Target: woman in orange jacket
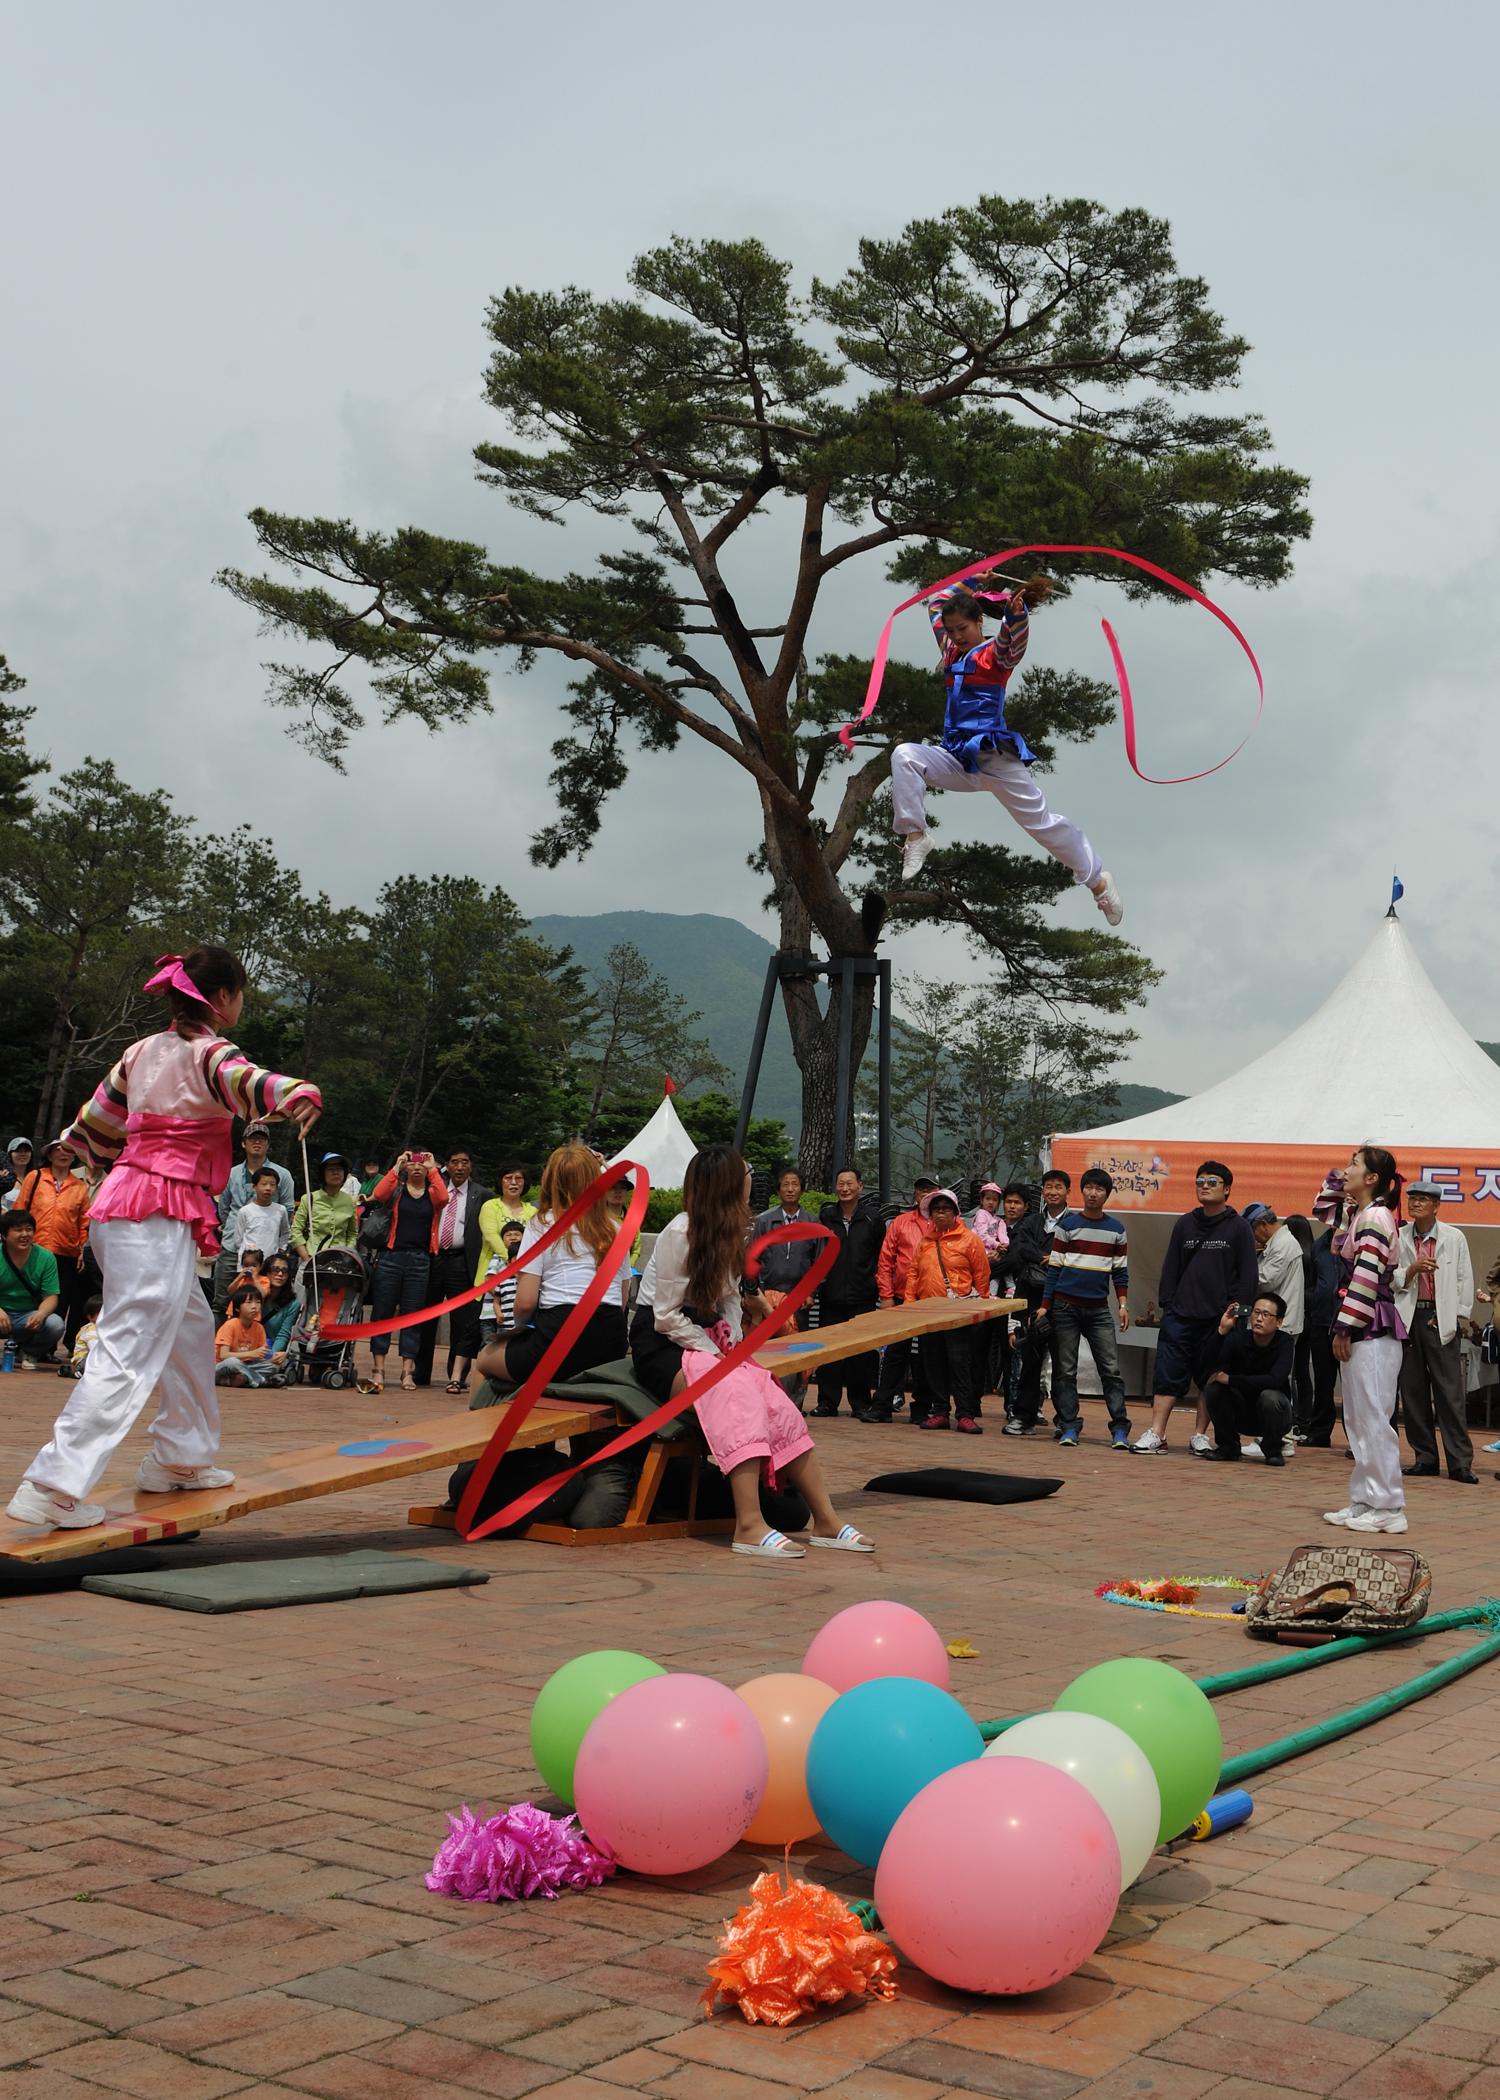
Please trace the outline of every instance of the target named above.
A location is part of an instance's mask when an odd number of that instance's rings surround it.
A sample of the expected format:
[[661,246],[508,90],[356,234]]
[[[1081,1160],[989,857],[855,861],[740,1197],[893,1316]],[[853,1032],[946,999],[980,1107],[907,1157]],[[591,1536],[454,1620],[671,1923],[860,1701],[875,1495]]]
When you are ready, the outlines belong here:
[[[920,1207],[928,1222],[911,1258],[905,1294],[908,1299],[988,1297],[990,1285],[989,1256],[979,1236],[961,1221],[956,1195],[943,1188],[926,1197]],[[979,1329],[964,1327],[922,1334],[921,1345],[926,1402],[920,1413],[914,1397],[912,1413],[918,1427],[925,1429],[948,1429],[950,1398],[959,1432],[981,1435],[979,1373],[975,1344]]]
[[83,1316],[83,1305],[95,1286],[84,1270],[91,1193],[87,1182],[74,1171],[78,1155],[60,1138],[43,1147],[39,1163],[19,1183],[18,1206],[31,1212],[36,1221],[35,1244],[50,1251],[56,1259],[59,1277],[59,1308],[65,1320],[64,1349],[69,1352]]

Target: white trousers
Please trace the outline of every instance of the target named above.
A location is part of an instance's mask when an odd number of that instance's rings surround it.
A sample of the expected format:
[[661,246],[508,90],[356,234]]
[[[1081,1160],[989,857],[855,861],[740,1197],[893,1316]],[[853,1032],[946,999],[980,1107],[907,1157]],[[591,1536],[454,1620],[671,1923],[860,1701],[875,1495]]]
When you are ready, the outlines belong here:
[[1347,1361],[1340,1364],[1344,1431],[1354,1458],[1348,1501],[1383,1511],[1404,1508],[1405,1496],[1401,1472],[1399,1439],[1392,1423],[1402,1360],[1402,1343],[1392,1335],[1356,1342]]
[[968,773],[956,756],[937,744],[903,743],[893,750],[891,772],[894,829],[901,836],[926,829],[925,792],[983,792],[993,795],[1036,842],[1070,869],[1079,883],[1092,886],[1103,872],[1101,860],[1087,836],[1069,818],[1052,813],[1029,767],[1010,755],[991,752],[982,757],[978,772]]
[[102,1477],[111,1458],[154,1393],[160,1401],[149,1431],[152,1451],[162,1465],[195,1467],[212,1463],[220,1443],[220,1419],[214,1381],[214,1321],[196,1276],[196,1244],[188,1224],[159,1216],[145,1220],[99,1220],[89,1234],[103,1274],[102,1308],[84,1369],[54,1427],[52,1437],[25,1471],[28,1480],[80,1500],[86,1498]]

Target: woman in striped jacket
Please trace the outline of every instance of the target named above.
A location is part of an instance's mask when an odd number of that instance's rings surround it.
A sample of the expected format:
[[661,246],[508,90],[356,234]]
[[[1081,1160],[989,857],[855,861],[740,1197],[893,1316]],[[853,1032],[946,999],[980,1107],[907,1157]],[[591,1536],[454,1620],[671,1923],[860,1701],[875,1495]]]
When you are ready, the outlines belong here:
[[1332,1327],[1332,1350],[1340,1366],[1344,1429],[1354,1460],[1347,1507],[1325,1513],[1325,1520],[1355,1532],[1398,1533],[1407,1531],[1398,1437],[1393,1425],[1405,1330],[1394,1301],[1393,1285],[1397,1262],[1401,1179],[1390,1151],[1366,1143],[1354,1150],[1347,1169],[1329,1174],[1315,1205],[1315,1215],[1331,1220],[1335,1251],[1345,1272],[1340,1307]]
[[87,1528],[103,1522],[107,1511],[86,1499],[149,1398],[159,1389],[159,1405],[136,1479],[137,1489],[154,1493],[231,1485],[234,1475],[216,1466],[220,1424],[214,1384],[214,1321],[196,1275],[197,1259],[219,1253],[216,1191],[226,1184],[231,1166],[233,1118],[286,1117],[305,1135],[322,1109],[321,1094],[308,1083],[256,1068],[219,1030],[236,1025],[243,1006],[247,974],[238,958],[223,948],[201,945],[185,956],[164,957],[144,989],[166,998],[173,1017],[168,1029],[131,1044],[64,1136],[73,1149],[109,1171],[91,1206],[91,1239],[103,1272],[103,1303],[84,1373],[6,1510],[9,1518],[35,1527]]

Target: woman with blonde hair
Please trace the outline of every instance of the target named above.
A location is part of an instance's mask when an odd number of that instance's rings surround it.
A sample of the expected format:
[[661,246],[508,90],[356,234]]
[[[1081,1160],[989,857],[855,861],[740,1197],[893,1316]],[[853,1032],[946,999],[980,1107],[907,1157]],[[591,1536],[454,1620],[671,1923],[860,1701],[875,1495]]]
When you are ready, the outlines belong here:
[[[476,1362],[479,1373],[498,1384],[524,1384],[577,1305],[612,1247],[616,1226],[602,1195],[566,1234],[521,1272],[516,1283],[514,1326],[481,1350]],[[558,1147],[547,1160],[539,1184],[537,1214],[527,1223],[519,1252],[525,1256],[599,1176],[599,1164],[593,1152],[578,1143]],[[619,1301],[605,1297],[553,1375],[561,1379],[626,1355],[626,1319]]]
[[[686,1167],[683,1210],[659,1235],[640,1290],[631,1341],[636,1375],[659,1402],[680,1394],[743,1339],[745,1312],[760,1320],[770,1308],[741,1285],[749,1226],[750,1169],[733,1147],[720,1144],[703,1147]],[[867,1554],[874,1546],[855,1526],[841,1522],[831,1503],[804,1419],[772,1375],[752,1360],[739,1365],[694,1407],[714,1462],[729,1481],[736,1522],[732,1551],[751,1557],[789,1561],[804,1558],[807,1545]],[[759,1498],[763,1468],[773,1489],[784,1484],[805,1500],[814,1528],[795,1541],[766,1522]]]

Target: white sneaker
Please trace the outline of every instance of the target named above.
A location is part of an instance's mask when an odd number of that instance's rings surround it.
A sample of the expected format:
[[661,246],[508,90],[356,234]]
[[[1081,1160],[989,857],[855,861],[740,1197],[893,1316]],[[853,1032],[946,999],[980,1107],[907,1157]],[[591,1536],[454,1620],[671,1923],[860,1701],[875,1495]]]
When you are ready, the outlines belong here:
[[930,832],[923,830],[907,834],[904,841],[902,858],[901,875],[903,880],[910,880],[915,877],[922,867],[932,848],[932,838]]
[[1296,1454],[1300,1440],[1295,1433],[1288,1433],[1283,1437],[1281,1447],[1284,1460],[1291,1460]]
[[1168,1448],[1165,1438],[1152,1428],[1148,1428],[1130,1447],[1135,1453],[1151,1454],[1160,1452]]
[[1360,1533],[1405,1533],[1408,1528],[1408,1520],[1403,1510],[1367,1508],[1351,1514],[1346,1521],[1344,1528]]
[[185,1467],[165,1467],[157,1461],[153,1454],[148,1453],[140,1462],[135,1483],[137,1490],[152,1493],[199,1490],[227,1487],[235,1482],[233,1472],[213,1466]]
[[6,1515],[20,1523],[51,1528],[73,1529],[92,1528],[106,1522],[107,1512],[103,1506],[77,1500],[24,1479],[7,1506]]
[[1259,1438],[1247,1438],[1242,1440],[1241,1453],[1244,1458],[1259,1462],[1263,1460],[1264,1455]]
[[1368,1506],[1361,1503],[1353,1503],[1336,1510],[1323,1512],[1323,1521],[1336,1526],[1347,1526],[1352,1517],[1367,1513]]
[[1189,1438],[1189,1449],[1195,1454],[1200,1455],[1210,1452],[1215,1448],[1212,1439],[1205,1433],[1195,1431]]
[[1097,906],[1111,927],[1119,926],[1123,918],[1123,903],[1113,876],[1107,871],[1102,871],[1099,880],[1100,886],[1092,892]]

